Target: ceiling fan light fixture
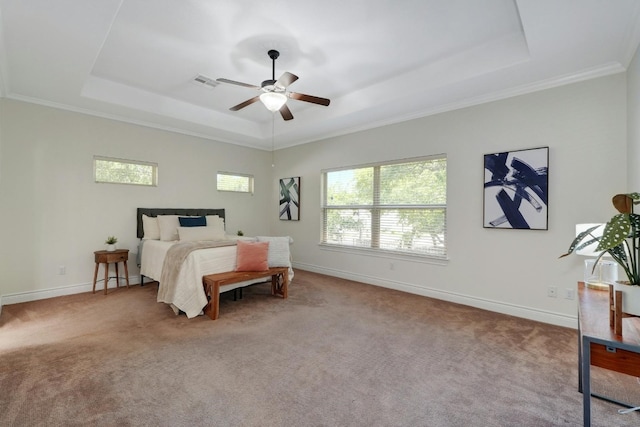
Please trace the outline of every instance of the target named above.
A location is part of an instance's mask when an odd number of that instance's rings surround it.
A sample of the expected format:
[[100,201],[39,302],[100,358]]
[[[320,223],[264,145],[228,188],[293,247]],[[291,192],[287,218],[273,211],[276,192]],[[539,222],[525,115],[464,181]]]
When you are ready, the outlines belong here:
[[260,95],[260,99],[267,109],[273,112],[279,111],[282,106],[286,103],[287,97],[283,93],[271,92],[265,92]]
[[218,78],[216,81],[258,90],[262,92],[259,96],[255,96],[239,104],[228,109],[232,111],[237,111],[246,107],[260,100],[268,110],[274,113],[278,110],[285,121],[292,120],[294,117],[286,103],[288,98],[320,105],[327,106],[331,103],[329,99],[287,91],[288,86],[298,80],[298,76],[288,72],[284,72],[276,81],[275,76],[275,60],[279,57],[279,52],[275,50],[269,50],[268,54],[272,61],[272,74],[271,79],[263,81],[260,87],[257,86],[223,78]]

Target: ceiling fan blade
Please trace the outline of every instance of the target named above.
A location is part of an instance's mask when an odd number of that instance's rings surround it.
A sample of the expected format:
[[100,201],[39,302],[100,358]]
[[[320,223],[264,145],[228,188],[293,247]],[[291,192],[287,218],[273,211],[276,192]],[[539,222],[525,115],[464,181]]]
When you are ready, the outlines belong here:
[[231,80],[223,78],[219,78],[215,80],[223,83],[231,84],[244,87],[255,89],[260,89],[260,87],[253,85],[241,82]]
[[286,102],[279,110],[282,116],[285,121],[291,120],[294,118],[290,110],[286,104]]
[[237,105],[230,108],[231,111],[237,111],[250,105],[256,102],[260,99],[259,96],[256,96],[243,102]]
[[276,86],[284,89],[297,80],[298,80],[299,77],[293,74],[285,71],[275,83],[274,86]]
[[312,103],[320,105],[327,106],[330,104],[330,100],[328,99],[314,96],[303,94],[293,92],[289,92],[288,95],[290,98],[298,100]]

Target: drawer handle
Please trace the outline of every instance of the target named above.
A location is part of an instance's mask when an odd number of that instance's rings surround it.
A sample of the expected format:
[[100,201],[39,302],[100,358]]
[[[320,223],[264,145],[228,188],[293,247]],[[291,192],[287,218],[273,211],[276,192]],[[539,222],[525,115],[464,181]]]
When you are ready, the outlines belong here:
[[606,351],[610,353],[616,353],[617,351],[618,350],[614,347],[606,346]]

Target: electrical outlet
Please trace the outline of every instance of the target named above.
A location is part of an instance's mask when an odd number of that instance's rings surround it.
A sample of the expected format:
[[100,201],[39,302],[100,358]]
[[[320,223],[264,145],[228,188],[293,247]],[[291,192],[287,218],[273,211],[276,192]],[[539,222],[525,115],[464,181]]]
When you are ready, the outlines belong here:
[[547,296],[552,298],[556,298],[557,296],[557,287],[555,286],[549,286],[547,290]]
[[575,289],[571,288],[566,288],[564,298],[570,300],[574,300],[575,298]]
[[66,273],[66,267],[64,265],[60,265],[58,270],[58,274],[61,275],[65,275]]
[[395,268],[395,266],[393,262],[389,263],[389,268],[390,270],[394,270]]

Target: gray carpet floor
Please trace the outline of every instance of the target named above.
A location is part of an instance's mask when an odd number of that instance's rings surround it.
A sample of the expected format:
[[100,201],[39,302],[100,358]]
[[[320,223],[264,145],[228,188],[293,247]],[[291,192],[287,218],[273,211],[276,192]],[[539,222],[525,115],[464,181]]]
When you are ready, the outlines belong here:
[[[577,331],[299,270],[297,271],[286,300],[269,295],[269,283],[246,288],[243,299],[235,302],[228,293],[221,297],[220,318],[215,321],[203,316],[193,319],[175,315],[169,307],[156,301],[157,285],[136,286],[110,291],[108,295],[87,293],[5,306],[0,317],[0,425],[5,426],[507,426],[582,426],[582,396],[577,390]],[[640,385],[636,378],[595,369],[594,389],[640,404]],[[593,399],[593,426],[640,426],[639,414],[619,415],[617,405]]]

